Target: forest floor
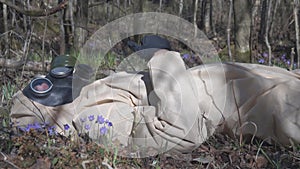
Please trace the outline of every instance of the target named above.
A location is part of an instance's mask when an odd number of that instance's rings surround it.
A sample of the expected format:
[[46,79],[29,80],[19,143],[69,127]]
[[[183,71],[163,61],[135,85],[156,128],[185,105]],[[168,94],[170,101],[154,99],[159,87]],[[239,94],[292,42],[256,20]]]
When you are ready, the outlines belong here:
[[155,156],[143,158],[125,158],[118,155],[118,151],[108,151],[107,148],[92,142],[84,138],[80,142],[72,141],[72,139],[57,135],[51,135],[44,131],[40,131],[30,130],[29,132],[17,133],[8,124],[8,111],[1,108],[0,119],[1,124],[0,129],[0,168],[7,168],[11,169],[24,168],[36,169],[59,168],[81,168],[85,169],[106,168],[153,168],[157,169],[162,168],[254,168],[292,168],[290,169],[300,168],[300,146],[286,147],[278,145],[270,145],[261,141],[256,140],[251,143],[240,143],[239,139],[233,139],[221,134],[215,134],[205,142],[198,148],[192,152],[187,154],[179,154],[167,152]]

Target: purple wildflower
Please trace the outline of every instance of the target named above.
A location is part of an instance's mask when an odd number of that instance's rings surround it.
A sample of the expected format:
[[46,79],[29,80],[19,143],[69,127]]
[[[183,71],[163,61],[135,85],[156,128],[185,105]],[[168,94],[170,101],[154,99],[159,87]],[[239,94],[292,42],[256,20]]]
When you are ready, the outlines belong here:
[[90,130],[91,126],[89,124],[85,124],[85,128],[86,130]]
[[64,130],[67,130],[65,131],[69,130],[70,126],[68,124],[64,124]]
[[113,126],[112,122],[109,122],[107,123],[109,127]]
[[282,60],[286,60],[286,54],[283,54],[281,57]]
[[22,127],[18,126],[19,129],[24,132],[26,131],[27,127]]
[[33,127],[33,129],[37,130],[41,130],[42,128],[43,127],[39,124],[41,123],[35,122],[32,127]]
[[262,64],[266,61],[262,58],[258,60],[259,61],[257,62]]
[[55,130],[55,126],[50,126],[52,127],[48,127],[48,131],[49,135],[56,135],[57,134]]
[[94,119],[94,115],[89,115],[91,116],[88,116],[89,121],[93,121]]
[[87,118],[82,118],[81,116],[80,120],[82,123],[86,122]]
[[264,57],[268,57],[268,54],[269,53],[265,52],[261,55]]
[[191,56],[188,54],[183,54],[182,57],[183,59],[187,59]]
[[100,133],[101,135],[105,135],[106,134],[108,129],[104,126],[100,128]]
[[112,122],[111,122],[107,119],[106,118],[105,122],[110,128],[112,126]]
[[286,63],[288,65],[292,64],[291,63],[290,60],[287,60]]
[[106,121],[105,120],[103,116],[102,115],[98,115],[97,118],[97,123],[102,124]]

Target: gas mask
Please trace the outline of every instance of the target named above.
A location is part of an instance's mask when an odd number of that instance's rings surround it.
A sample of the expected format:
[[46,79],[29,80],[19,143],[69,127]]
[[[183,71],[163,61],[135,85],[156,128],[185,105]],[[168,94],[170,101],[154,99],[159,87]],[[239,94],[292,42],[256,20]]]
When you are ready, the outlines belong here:
[[70,56],[56,56],[51,63],[50,72],[44,77],[38,77],[33,79],[22,91],[25,96],[34,101],[47,106],[57,106],[69,103],[79,96],[81,89],[86,85],[90,83],[94,73],[93,69],[89,66],[84,64],[79,64],[75,66],[76,59]]

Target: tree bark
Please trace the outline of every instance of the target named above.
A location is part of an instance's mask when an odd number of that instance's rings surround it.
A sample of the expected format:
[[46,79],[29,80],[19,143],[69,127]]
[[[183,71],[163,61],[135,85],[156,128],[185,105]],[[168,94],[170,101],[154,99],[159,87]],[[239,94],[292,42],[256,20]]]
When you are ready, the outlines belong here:
[[231,34],[230,36],[231,28],[231,24],[232,12],[233,4],[232,0],[230,0],[229,12],[228,16],[227,31],[227,45],[228,51],[229,61],[233,61],[232,53],[231,52],[231,40],[230,42]]
[[265,38],[265,42],[268,49],[268,65],[271,66],[272,62],[272,51],[271,46],[269,42],[269,34],[271,19],[271,9],[273,1],[274,0],[269,0],[267,13],[267,18],[266,16],[267,20],[266,25]]
[[159,12],[162,12],[162,1],[164,0],[159,0]]
[[194,24],[194,37],[196,37],[198,32],[197,33],[198,28],[197,23],[197,16],[198,4],[198,0],[195,0],[194,3],[195,6],[194,7],[193,24]]
[[233,0],[234,11],[235,35],[235,48],[238,53],[245,53],[249,52],[250,49],[249,44],[250,35],[251,15],[251,4],[250,0]]
[[205,11],[204,24],[204,28],[206,29],[204,29],[206,33],[212,32],[211,31],[211,24],[212,8],[212,2],[211,0],[207,0],[204,11]]
[[8,18],[7,9],[7,5],[5,4],[3,4],[3,21],[4,31],[5,39],[5,43],[4,47],[5,45],[5,50],[4,55],[6,55],[9,50],[9,38],[8,34],[9,36],[8,31]]
[[87,28],[88,20],[88,6],[89,0],[78,0],[77,3],[76,18],[75,33],[74,46],[76,50],[79,50],[84,44],[87,38],[88,34]]
[[296,39],[296,43],[297,59],[297,68],[300,68],[300,51],[299,36],[299,29],[298,16],[299,4],[299,0],[294,0],[294,15],[295,23]]
[[[64,15],[65,11],[63,9],[62,12],[61,10],[59,14],[60,28],[60,55],[64,55],[66,52],[66,43],[65,34],[64,19]],[[59,1],[61,0],[57,0]]]
[[[135,16],[134,21],[135,25],[134,23],[133,28],[134,32],[141,32],[141,26],[143,23],[143,21],[139,20],[141,19]],[[134,4],[133,3],[135,13],[142,13],[144,9],[143,10],[144,3],[143,5],[144,1],[145,0],[138,0],[136,1],[137,5],[137,6]],[[140,37],[139,35],[135,35],[134,38],[135,41],[138,42],[140,41]]]
[[179,11],[178,15],[181,16],[182,15],[183,5],[183,0],[180,0],[179,5]]
[[251,17],[250,35],[249,41],[250,53],[250,63],[254,63],[255,62],[253,54],[253,46],[254,42],[253,41],[253,37],[256,31],[254,30],[255,26],[254,27],[255,21],[255,19],[257,15],[257,11],[259,6],[260,0],[254,0],[254,3],[252,8]]

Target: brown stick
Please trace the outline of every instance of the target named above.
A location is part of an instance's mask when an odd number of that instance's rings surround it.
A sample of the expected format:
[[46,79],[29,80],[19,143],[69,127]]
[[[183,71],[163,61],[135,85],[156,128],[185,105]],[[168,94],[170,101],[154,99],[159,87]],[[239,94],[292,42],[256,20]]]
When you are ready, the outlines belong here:
[[[30,71],[41,72],[43,71],[43,68],[42,63],[38,62],[27,61],[29,62],[25,63],[25,61],[20,61],[9,59],[0,58],[0,67],[3,68],[11,69],[22,70],[22,66],[24,65],[24,70]],[[48,71],[50,68],[50,62],[45,62],[45,67]]]
[[16,11],[25,15],[35,17],[39,17],[48,16],[54,14],[59,11],[63,9],[67,6],[68,2],[68,0],[65,0],[59,4],[55,7],[47,9],[39,9],[27,10],[20,7],[14,4],[13,4],[11,0],[0,0],[0,4],[1,3],[5,4],[11,8],[15,9]]

